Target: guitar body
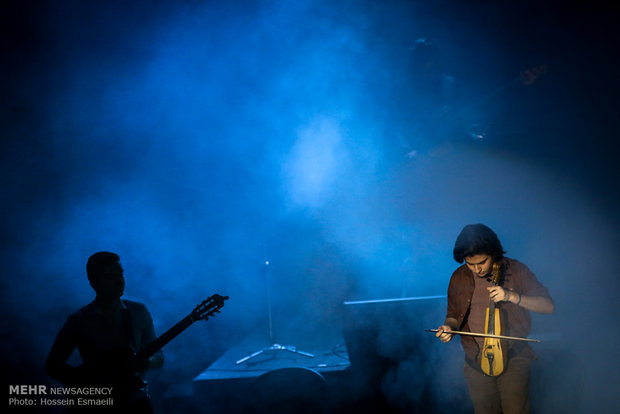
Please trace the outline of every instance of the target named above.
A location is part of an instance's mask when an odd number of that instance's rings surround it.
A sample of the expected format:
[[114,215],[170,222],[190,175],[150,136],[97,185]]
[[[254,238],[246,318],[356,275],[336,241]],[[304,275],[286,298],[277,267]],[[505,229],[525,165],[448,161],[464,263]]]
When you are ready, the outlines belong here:
[[130,407],[137,399],[146,398],[146,383],[136,370],[138,362],[146,360],[162,348],[197,320],[206,320],[220,311],[228,297],[215,294],[198,305],[192,312],[163,334],[142,349],[136,354],[128,347],[111,348],[98,358],[96,362],[88,365],[83,365],[78,368],[79,376],[78,384],[71,384],[83,387],[87,386],[98,387],[113,387],[112,394],[116,406]]
[[128,347],[121,347],[108,350],[98,358],[97,363],[85,364],[79,367],[80,376],[79,383],[74,385],[82,387],[112,387],[112,392],[111,397],[114,398],[115,405],[124,405],[140,396],[145,396],[146,383],[135,369],[136,354]]

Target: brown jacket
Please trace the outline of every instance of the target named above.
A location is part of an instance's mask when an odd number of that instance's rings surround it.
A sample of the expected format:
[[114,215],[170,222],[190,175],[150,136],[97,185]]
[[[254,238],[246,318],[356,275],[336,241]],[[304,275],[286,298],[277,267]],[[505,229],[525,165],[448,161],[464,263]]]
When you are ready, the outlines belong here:
[[[451,277],[448,289],[448,303],[446,319],[451,318],[458,320],[458,330],[470,331],[468,324],[469,311],[474,289],[474,275],[465,264],[455,270]],[[515,259],[503,258],[502,260],[505,265],[504,281],[500,286],[526,296],[542,296],[550,298],[547,289],[537,279],[527,266]],[[524,337],[530,334],[531,327],[531,320],[529,311],[515,304],[508,302],[502,302],[496,305],[500,309],[502,321],[502,335]],[[524,342],[506,341],[505,345],[508,350],[508,356],[522,355],[535,359],[537,354]],[[473,337],[467,336],[461,336],[461,343],[467,358],[472,361],[480,362],[479,346]]]

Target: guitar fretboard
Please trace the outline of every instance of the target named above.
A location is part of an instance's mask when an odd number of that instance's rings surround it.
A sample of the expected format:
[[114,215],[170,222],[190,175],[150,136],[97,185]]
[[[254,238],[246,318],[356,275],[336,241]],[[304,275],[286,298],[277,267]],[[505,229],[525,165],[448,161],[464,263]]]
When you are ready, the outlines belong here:
[[171,341],[176,337],[194,322],[191,314],[180,321],[175,325],[144,348],[137,354],[140,357],[145,359],[148,358]]

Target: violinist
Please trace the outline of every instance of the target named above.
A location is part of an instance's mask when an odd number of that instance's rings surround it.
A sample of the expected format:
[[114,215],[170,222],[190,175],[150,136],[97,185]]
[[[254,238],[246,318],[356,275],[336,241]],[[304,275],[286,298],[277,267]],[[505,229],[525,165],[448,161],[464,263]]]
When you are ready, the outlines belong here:
[[472,224],[464,227],[456,240],[453,252],[454,259],[459,263],[466,262],[454,271],[449,282],[447,314],[444,324],[437,329],[436,336],[443,342],[450,342],[454,336],[450,331],[459,331],[485,334],[481,336],[461,335],[461,344],[465,354],[464,374],[474,409],[476,414],[503,414],[529,413],[529,377],[531,361],[537,356],[526,341],[493,339],[495,335],[526,338],[531,329],[530,311],[542,313],[554,313],[554,304],[546,289],[524,263],[504,256],[505,252],[495,232],[483,224]]

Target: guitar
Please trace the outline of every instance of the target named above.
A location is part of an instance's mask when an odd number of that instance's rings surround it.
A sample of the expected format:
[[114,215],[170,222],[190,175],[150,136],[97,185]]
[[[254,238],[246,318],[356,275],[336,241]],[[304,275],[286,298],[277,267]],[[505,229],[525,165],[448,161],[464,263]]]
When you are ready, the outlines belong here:
[[135,361],[146,360],[166,345],[196,321],[205,320],[219,313],[225,302],[230,297],[214,294],[202,302],[188,315],[153,341],[136,353],[127,348],[120,348],[111,350],[94,366],[81,366],[82,376],[81,386],[105,386],[113,388],[113,396],[118,403],[130,401],[135,395],[145,389],[146,384],[139,374],[135,371]]
[[225,300],[229,300],[229,296],[222,296],[218,294],[214,294],[202,302],[188,315],[167,331],[145,347],[136,354],[137,358],[147,359],[170,342],[193,323],[200,320],[207,320],[211,317],[220,312],[220,310],[224,305]]

